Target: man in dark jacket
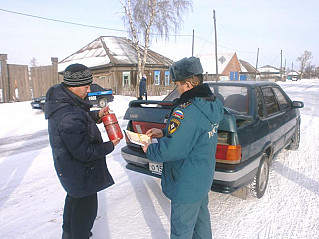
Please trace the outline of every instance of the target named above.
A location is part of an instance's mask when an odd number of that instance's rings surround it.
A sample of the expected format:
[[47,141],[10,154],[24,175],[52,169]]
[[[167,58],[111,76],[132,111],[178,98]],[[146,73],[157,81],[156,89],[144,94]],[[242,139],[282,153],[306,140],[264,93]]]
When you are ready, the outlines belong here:
[[147,96],[146,83],[146,78],[147,78],[145,74],[143,74],[143,76],[140,82],[139,87],[139,99],[141,99],[142,101],[143,97],[145,97],[145,100],[147,100]]
[[194,238],[203,239],[207,239],[212,238],[210,215],[208,208],[208,193],[212,185],[215,167],[215,156],[217,141],[217,128],[223,116],[223,107],[221,102],[218,98],[214,96],[207,84],[202,84],[203,78],[203,70],[199,58],[192,57],[183,59],[174,63],[170,68],[172,79],[176,85],[181,97],[175,102],[177,106],[172,111],[167,126],[165,130],[155,129],[151,129],[145,133],[152,137],[159,138],[159,142],[147,145],[143,149],[149,160],[157,162],[163,162],[162,183],[162,189],[164,193],[171,201],[171,239],[190,239]]
[[74,64],[69,66],[65,69],[63,82],[50,88],[46,94],[45,113],[45,118],[48,119],[48,127],[50,143],[52,150],[54,165],[61,184],[67,193],[64,209],[63,218],[63,239],[87,239],[92,235],[91,230],[97,214],[97,192],[102,190],[114,184],[112,177],[109,172],[106,163],[105,156],[113,151],[115,145],[119,143],[119,140],[103,142],[101,135],[96,123],[101,122],[101,117],[108,112],[108,106],[98,111],[90,111],[91,105],[85,98],[90,89],[90,85],[92,82],[92,74],[86,66],[79,64]]

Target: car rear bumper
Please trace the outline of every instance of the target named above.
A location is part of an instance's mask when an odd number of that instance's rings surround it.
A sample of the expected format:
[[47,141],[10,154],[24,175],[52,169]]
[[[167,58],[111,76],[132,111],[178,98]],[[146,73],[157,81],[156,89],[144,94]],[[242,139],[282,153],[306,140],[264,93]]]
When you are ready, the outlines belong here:
[[[217,192],[224,193],[228,194],[233,192],[243,187],[252,182],[257,172],[260,162],[261,156],[258,156],[249,160],[249,163],[242,163],[237,165],[231,169],[220,168],[216,165],[213,184],[212,185],[211,190]],[[160,177],[160,175],[152,173],[149,169],[149,161],[144,153],[139,149],[135,149],[131,147],[126,146],[121,149],[122,158],[123,157],[127,163],[126,168],[141,173],[157,177]]]

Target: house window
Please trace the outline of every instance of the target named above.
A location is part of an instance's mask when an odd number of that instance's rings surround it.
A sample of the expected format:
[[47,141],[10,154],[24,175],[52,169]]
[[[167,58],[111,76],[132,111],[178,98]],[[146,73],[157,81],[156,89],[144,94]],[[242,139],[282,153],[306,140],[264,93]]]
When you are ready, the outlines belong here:
[[160,85],[160,71],[154,71],[154,84],[156,85]]
[[123,78],[123,87],[129,87],[131,85],[130,72],[123,72],[122,76]]
[[165,71],[165,86],[169,86],[170,84],[170,71]]

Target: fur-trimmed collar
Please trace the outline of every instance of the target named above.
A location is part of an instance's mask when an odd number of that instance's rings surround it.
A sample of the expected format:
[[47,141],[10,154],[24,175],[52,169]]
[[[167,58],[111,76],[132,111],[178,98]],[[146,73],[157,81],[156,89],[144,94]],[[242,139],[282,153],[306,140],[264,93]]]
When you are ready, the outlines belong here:
[[205,100],[214,101],[215,99],[215,97],[210,88],[208,85],[209,84],[202,84],[195,87],[190,90],[184,92],[180,97],[175,100],[174,101],[174,105],[179,105],[185,103],[190,100],[196,97],[204,98]]

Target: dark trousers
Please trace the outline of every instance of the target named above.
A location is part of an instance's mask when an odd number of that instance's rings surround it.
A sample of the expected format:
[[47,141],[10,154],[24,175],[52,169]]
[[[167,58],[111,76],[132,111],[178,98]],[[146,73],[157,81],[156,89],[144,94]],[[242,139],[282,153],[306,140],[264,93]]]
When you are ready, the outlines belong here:
[[141,93],[138,99],[139,100],[144,100],[144,97],[146,101],[147,99],[147,93],[143,93],[142,95]]
[[90,236],[90,232],[93,226],[95,218],[96,218],[97,214],[98,203],[97,198],[97,193],[93,194],[93,195],[81,198],[75,198],[68,195],[66,196],[63,217],[63,227],[62,225],[63,231],[71,234],[71,239],[88,239]]

